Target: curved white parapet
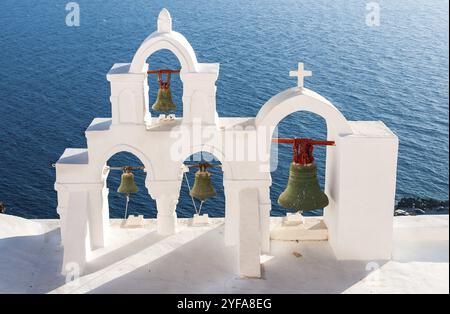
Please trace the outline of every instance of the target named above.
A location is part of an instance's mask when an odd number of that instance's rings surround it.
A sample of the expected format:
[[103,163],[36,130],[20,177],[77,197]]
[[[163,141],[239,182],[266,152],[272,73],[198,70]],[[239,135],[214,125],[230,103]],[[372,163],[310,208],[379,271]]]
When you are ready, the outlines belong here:
[[130,69],[130,73],[142,73],[145,67],[146,61],[151,55],[157,51],[165,49],[169,50],[174,53],[181,63],[182,71],[185,72],[198,72],[198,62],[194,50],[186,38],[181,34],[172,30],[172,24],[169,12],[165,9],[163,9],[158,18],[158,30],[145,39],[138,49],[132,61]]
[[139,159],[145,168],[145,172],[149,175],[149,179],[153,179],[154,169],[153,165],[151,161],[146,154],[139,148],[134,147],[133,145],[125,144],[116,144],[108,145],[106,144],[101,154],[93,163],[94,169],[98,169],[100,177],[104,166],[111,157],[118,153],[127,152],[133,155]]
[[301,111],[308,111],[321,116],[326,120],[328,131],[328,138],[333,139],[338,135],[348,135],[353,133],[348,122],[341,112],[330,102],[320,95],[306,88],[293,87],[278,94],[265,103],[256,116],[255,123],[257,127],[262,126],[270,127],[271,126],[275,127],[283,119],[294,112]]

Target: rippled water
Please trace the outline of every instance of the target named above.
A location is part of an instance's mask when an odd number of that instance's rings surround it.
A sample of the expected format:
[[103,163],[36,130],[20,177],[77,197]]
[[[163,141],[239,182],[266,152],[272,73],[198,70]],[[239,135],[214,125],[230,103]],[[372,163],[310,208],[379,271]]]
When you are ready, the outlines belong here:
[[[349,120],[383,120],[400,138],[397,197],[411,195],[448,199],[449,146],[448,101],[448,1],[439,0],[395,1],[379,1],[381,9],[381,25],[377,29],[365,25],[366,1],[359,0],[251,1],[157,1],[81,0],[81,26],[73,29],[65,25],[65,1],[49,0],[3,0],[0,15],[0,133],[0,200],[6,203],[9,213],[29,217],[56,217],[56,194],[53,190],[54,172],[50,165],[57,160],[66,147],[86,147],[84,131],[94,117],[110,117],[109,88],[105,75],[113,63],[130,61],[142,40],[155,29],[156,17],[163,6],[171,11],[175,30],[182,32],[192,44],[200,62],[217,62],[221,64],[217,95],[218,112],[222,116],[254,116],[269,97],[296,84],[287,74],[302,60],[315,74],[306,80],[306,85],[332,101]],[[299,136],[326,137],[324,120],[311,114],[295,113],[281,122],[279,131],[282,136]],[[280,167],[273,174],[273,214],[282,214],[275,200],[285,185],[290,157],[290,147],[280,147]],[[143,185],[144,176],[137,175],[141,191],[130,204],[130,212],[155,216],[156,210]],[[123,215],[123,198],[116,193],[120,174],[109,178],[111,215],[118,218]],[[205,204],[205,209],[212,215],[223,215],[224,206],[220,172],[214,176],[219,195],[216,200]],[[184,184],[178,206],[180,216],[192,216],[193,208]],[[179,62],[169,54],[159,53],[150,58],[149,63],[177,68]],[[121,154],[112,158],[110,164],[139,163],[132,157]],[[324,149],[317,149],[317,158],[323,182]],[[181,86],[177,80],[174,84],[174,95],[180,104]]]

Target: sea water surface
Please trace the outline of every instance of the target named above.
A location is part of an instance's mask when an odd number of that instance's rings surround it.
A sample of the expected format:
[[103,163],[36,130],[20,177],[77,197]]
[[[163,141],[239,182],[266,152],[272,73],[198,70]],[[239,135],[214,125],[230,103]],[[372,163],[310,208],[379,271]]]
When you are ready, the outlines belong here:
[[[372,1],[380,4],[380,27],[369,27],[366,23],[366,0],[267,0],[253,1],[225,0],[162,1],[138,0],[79,0],[81,18],[79,27],[68,27],[65,22],[67,1],[53,0],[2,0],[0,14],[0,202],[5,202],[8,213],[30,218],[56,218],[55,170],[51,167],[67,147],[86,147],[84,132],[94,117],[110,117],[109,88],[105,75],[114,63],[130,62],[143,39],[155,30],[158,13],[164,6],[171,11],[174,29],[184,34],[195,49],[199,62],[220,62],[220,74],[217,83],[217,109],[220,116],[255,116],[263,104],[274,95],[297,84],[288,74],[301,61],[315,74],[306,80],[306,86],[327,98],[350,120],[381,120],[399,136],[400,142],[398,169],[397,197],[414,196],[448,199],[449,149],[448,55],[449,51],[448,0],[418,0]],[[312,114],[298,112],[283,120],[279,127],[280,136],[326,138],[325,121]],[[274,216],[284,214],[276,201],[286,184],[292,148],[283,146],[279,150],[279,165],[273,173],[272,199]],[[144,186],[144,174],[137,173],[137,182],[141,192],[132,197],[130,213],[156,217],[156,206]],[[116,192],[121,173],[112,173],[108,179],[111,217],[122,217],[124,213],[124,198]],[[221,216],[225,212],[221,172],[213,170],[218,197],[205,203],[204,210],[212,216]],[[148,60],[152,68],[179,67],[178,59],[165,52],[159,52]],[[190,217],[194,210],[184,181],[177,209],[179,216]],[[109,161],[110,165],[139,164],[139,160],[127,154],[118,154]],[[320,178],[323,185],[325,150],[318,147],[316,154]],[[181,114],[181,83],[176,77],[173,83],[173,93]],[[154,101],[156,88],[151,88],[150,99]],[[155,87],[154,77],[149,83]]]

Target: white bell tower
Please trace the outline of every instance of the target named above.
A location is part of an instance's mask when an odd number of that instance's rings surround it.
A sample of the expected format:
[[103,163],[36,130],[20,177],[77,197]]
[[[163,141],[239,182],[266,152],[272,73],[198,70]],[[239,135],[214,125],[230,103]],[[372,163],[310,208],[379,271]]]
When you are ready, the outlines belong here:
[[[273,131],[281,120],[296,111],[309,111],[323,117],[327,124],[327,140],[336,142],[336,146],[327,148],[325,191],[331,201],[324,214],[330,244],[338,259],[374,260],[389,259],[391,254],[398,143],[398,139],[381,121],[348,121],[334,105],[322,96],[304,87],[304,77],[311,75],[300,62],[298,71],[290,74],[299,77],[297,86],[281,92],[266,102],[255,117],[219,117],[216,110],[216,82],[219,72],[219,63],[199,63],[192,47],[184,36],[172,30],[172,18],[164,8],[157,19],[157,29],[143,41],[130,63],[115,64],[106,76],[111,86],[112,117],[94,119],[86,131],[87,148],[67,148],[56,164],[56,177],[55,188],[58,193],[58,211],[61,221],[62,243],[64,247],[63,272],[70,263],[76,263],[82,272],[89,259],[90,252],[100,247],[108,246],[109,224],[108,189],[105,182],[110,169],[105,165],[110,157],[119,152],[128,152],[140,159],[145,168],[147,189],[157,205],[156,231],[163,236],[177,233],[176,205],[179,198],[183,174],[182,165],[191,154],[203,151],[213,154],[222,164],[225,199],[225,244],[235,248],[238,258],[238,275],[245,277],[261,277],[260,257],[261,253],[270,253],[271,206],[270,189],[272,182],[268,164]],[[163,121],[151,116],[149,109],[149,87],[147,82],[148,58],[154,53],[163,49],[171,50],[181,63],[180,76],[183,86],[182,104],[183,116],[170,121]]]

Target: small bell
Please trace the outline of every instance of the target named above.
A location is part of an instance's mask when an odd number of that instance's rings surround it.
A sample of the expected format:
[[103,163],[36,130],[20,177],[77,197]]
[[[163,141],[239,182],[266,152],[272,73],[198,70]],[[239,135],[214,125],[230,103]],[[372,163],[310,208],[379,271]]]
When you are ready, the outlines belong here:
[[317,209],[321,209],[327,206],[329,202],[327,195],[320,188],[317,176],[317,168],[315,164],[302,165],[292,162],[290,168],[290,173],[287,186],[283,193],[279,197],[278,202],[280,206],[287,209],[288,212],[307,211]]
[[119,186],[117,191],[120,193],[129,195],[130,194],[138,192],[138,187],[136,186],[134,178],[134,174],[129,170],[125,169],[121,177],[121,181],[120,186]]
[[212,184],[211,179],[211,174],[205,170],[201,168],[200,170],[196,172],[195,177],[194,185],[190,191],[190,196],[191,196],[201,201],[204,201],[209,198],[216,196],[216,192]]
[[170,87],[170,77],[172,76],[168,72],[167,81],[163,81],[161,72],[158,72],[158,76],[159,88],[156,101],[155,102],[152,107],[153,110],[166,113],[176,110],[176,106],[173,102]]

